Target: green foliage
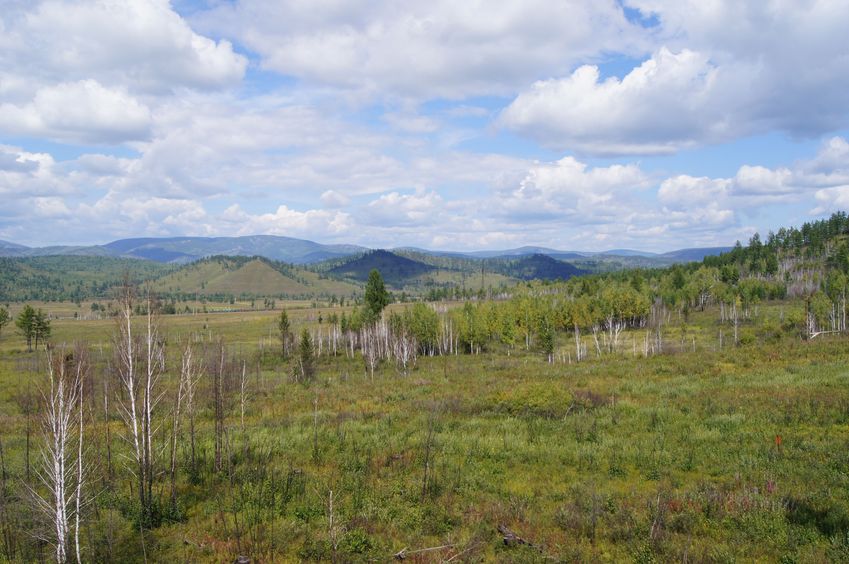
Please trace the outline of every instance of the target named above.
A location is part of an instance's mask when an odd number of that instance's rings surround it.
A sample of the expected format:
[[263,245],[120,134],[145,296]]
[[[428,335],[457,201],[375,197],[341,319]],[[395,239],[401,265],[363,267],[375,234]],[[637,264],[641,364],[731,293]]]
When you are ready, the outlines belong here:
[[298,348],[297,365],[296,369],[300,380],[305,383],[311,382],[315,377],[315,352],[313,342],[309,331],[306,327],[302,329]]
[[550,361],[555,349],[555,341],[553,324],[552,323],[548,316],[542,316],[538,325],[538,340],[539,346],[544,355],[545,355]]
[[0,335],[2,335],[2,332],[5,326],[11,322],[11,317],[9,311],[4,307],[0,307]]
[[375,250],[345,261],[341,264],[330,269],[329,273],[359,281],[368,284],[372,282],[372,272],[377,271],[381,274],[381,280],[395,287],[401,288],[407,280],[432,272],[434,267],[425,263],[382,250]]
[[126,275],[134,284],[169,273],[178,267],[144,260],[124,259],[90,256],[45,256],[26,258],[0,258],[0,301],[57,301],[64,300],[76,302],[94,298],[111,298],[112,289],[122,284]]
[[389,295],[380,272],[376,269],[372,269],[369,274],[366,284],[364,297],[365,313],[367,323],[373,323],[380,318],[382,312],[389,302]]
[[531,416],[552,418],[562,416],[570,409],[574,400],[573,396],[564,386],[549,382],[531,382],[518,384],[508,390],[502,390],[488,397],[486,403],[495,407],[497,411],[518,416]]
[[16,319],[15,323],[21,335],[25,338],[28,350],[32,350],[32,342],[35,335],[37,312],[28,304],[26,304]]
[[290,323],[287,311],[284,309],[280,314],[277,321],[277,326],[279,338],[281,342],[282,357],[287,358],[293,338],[293,335],[291,331]]
[[432,354],[437,350],[439,334],[439,315],[430,307],[424,303],[419,302],[414,304],[409,314],[409,328],[417,343],[419,348],[419,352],[423,354]]

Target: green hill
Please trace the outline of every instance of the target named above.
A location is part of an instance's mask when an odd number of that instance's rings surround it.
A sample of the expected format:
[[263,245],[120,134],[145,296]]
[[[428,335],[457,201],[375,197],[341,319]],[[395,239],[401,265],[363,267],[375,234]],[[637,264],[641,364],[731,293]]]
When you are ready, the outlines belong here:
[[73,301],[96,298],[109,298],[113,287],[122,283],[126,274],[132,282],[137,283],[164,275],[172,271],[176,267],[148,261],[108,257],[86,256],[45,256],[25,258],[0,258],[0,302],[33,300],[54,301]]
[[331,279],[301,268],[257,257],[213,257],[186,265],[154,282],[154,289],[161,294],[166,295],[195,294],[209,296],[231,295],[236,296],[266,296],[299,297],[311,295],[351,295],[360,291],[360,287],[352,283]]

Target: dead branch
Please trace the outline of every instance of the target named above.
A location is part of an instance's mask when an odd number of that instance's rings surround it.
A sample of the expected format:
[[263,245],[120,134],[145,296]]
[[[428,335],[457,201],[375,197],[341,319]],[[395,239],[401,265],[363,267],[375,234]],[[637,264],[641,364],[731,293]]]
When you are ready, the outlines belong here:
[[393,555],[396,560],[404,560],[410,555],[427,552],[442,550],[449,548],[452,548],[456,545],[452,544],[448,544],[439,546],[430,547],[414,550],[410,550],[406,547],[402,549],[398,552]]

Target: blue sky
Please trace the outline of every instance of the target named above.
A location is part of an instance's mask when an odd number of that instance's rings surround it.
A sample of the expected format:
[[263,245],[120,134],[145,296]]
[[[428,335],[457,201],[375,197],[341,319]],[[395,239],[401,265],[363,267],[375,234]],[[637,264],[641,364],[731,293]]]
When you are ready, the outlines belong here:
[[849,50],[844,39],[849,13],[841,2],[650,0],[548,0],[405,3],[381,0],[303,2],[116,0],[9,2],[0,17],[0,239],[33,245],[98,243],[139,236],[274,234],[379,247],[407,246],[466,250],[541,245],[568,250],[627,248],[662,251],[685,247],[722,245],[849,208]]

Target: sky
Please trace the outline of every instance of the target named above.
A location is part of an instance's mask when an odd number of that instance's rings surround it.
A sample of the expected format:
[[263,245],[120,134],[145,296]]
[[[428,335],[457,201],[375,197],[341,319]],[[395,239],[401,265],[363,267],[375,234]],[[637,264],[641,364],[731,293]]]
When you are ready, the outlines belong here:
[[425,3],[390,0],[45,0],[0,0],[0,239],[30,245],[97,244],[125,237],[279,235],[378,248],[404,246],[458,250],[502,249],[528,245],[587,251],[628,248],[655,251],[723,245],[849,209],[849,16],[845,0],[433,0]]

